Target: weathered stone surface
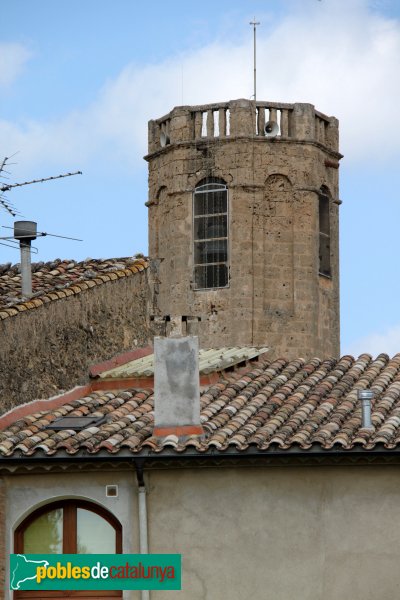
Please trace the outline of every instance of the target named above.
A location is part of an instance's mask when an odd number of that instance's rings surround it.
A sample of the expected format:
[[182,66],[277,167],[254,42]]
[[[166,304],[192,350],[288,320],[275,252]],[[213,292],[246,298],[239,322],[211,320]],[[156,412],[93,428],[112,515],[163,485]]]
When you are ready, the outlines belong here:
[[[150,256],[160,259],[157,275],[157,304],[153,306],[157,314],[177,314],[201,316],[200,343],[203,347],[253,344],[270,346],[274,354],[283,354],[288,357],[339,355],[338,203],[338,169],[326,165],[339,162],[337,120],[316,112],[311,104],[284,105],[257,103],[258,126],[280,112],[282,135],[272,139],[265,137],[263,128],[256,133],[254,103],[245,99],[224,104],[178,108],[149,127],[149,197],[161,199],[149,207]],[[193,290],[192,193],[198,182],[209,176],[220,177],[227,183],[229,192],[230,277],[228,289]],[[329,191],[330,243],[331,278],[319,275],[319,195],[322,185]],[[156,137],[167,119],[171,132],[176,127],[187,135],[161,149]],[[217,126],[201,127],[203,119],[210,120],[212,114]]]
[[106,283],[101,286],[82,292],[78,295],[55,301],[33,310],[23,312],[0,322],[0,335],[2,342],[0,348],[0,414],[14,406],[37,398],[53,396],[63,389],[67,390],[74,386],[87,380],[89,366],[136,346],[146,345],[150,339],[147,321],[148,288],[146,271],[132,277]]

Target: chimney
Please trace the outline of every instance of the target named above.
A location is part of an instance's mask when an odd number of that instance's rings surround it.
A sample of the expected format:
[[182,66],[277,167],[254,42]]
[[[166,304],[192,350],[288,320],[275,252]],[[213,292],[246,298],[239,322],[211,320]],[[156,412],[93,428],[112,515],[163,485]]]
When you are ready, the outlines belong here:
[[199,361],[198,360],[199,344],[196,336],[170,338],[160,337],[154,337],[154,350],[155,368],[154,372],[155,386],[154,396],[155,410],[155,416],[154,435],[162,437],[173,434],[180,436],[204,434],[200,421]]
[[14,224],[14,239],[19,240],[21,257],[21,289],[22,297],[28,298],[32,296],[32,286],[31,263],[31,242],[37,238],[37,223],[32,221],[16,221]]
[[371,401],[374,396],[374,391],[365,389],[363,390],[358,390],[358,398],[361,402],[362,414],[362,420],[361,427],[367,429],[373,430],[374,428],[371,421]]
[[199,332],[199,324],[201,321],[201,317],[197,316],[177,315],[151,315],[150,318],[152,332],[154,337],[161,336],[172,337],[193,336],[197,336]]

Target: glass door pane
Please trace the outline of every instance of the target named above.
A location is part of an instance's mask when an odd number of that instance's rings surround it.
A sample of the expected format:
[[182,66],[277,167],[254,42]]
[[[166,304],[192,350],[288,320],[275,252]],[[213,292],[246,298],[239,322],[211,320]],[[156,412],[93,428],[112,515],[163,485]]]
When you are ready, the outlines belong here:
[[116,549],[116,533],[114,528],[102,517],[95,513],[78,507],[77,512],[77,553],[82,554],[115,553]]
[[45,513],[36,519],[25,529],[24,536],[24,553],[29,554],[39,553],[54,554],[58,554],[63,552],[63,511],[61,508]]

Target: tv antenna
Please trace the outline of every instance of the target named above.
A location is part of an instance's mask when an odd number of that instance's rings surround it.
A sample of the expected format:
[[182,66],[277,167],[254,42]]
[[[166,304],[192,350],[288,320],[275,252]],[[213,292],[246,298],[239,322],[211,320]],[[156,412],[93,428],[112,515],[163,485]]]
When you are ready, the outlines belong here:
[[[23,297],[32,297],[32,291],[31,258],[31,242],[38,237],[50,236],[77,241],[82,241],[81,239],[45,232],[37,232],[37,223],[33,221],[15,221],[13,227],[2,226],[4,229],[14,229],[14,235],[10,236],[0,237],[0,240],[5,240],[9,243],[0,242],[2,244],[17,249],[17,243],[19,245],[21,256],[21,284]],[[35,247],[33,252],[38,253]]]
[[261,24],[259,23],[261,22],[257,22],[255,16],[252,21],[248,24],[253,25],[253,45],[254,55],[253,59],[254,75],[254,102],[256,102],[256,27]]
[[[5,198],[3,194],[3,189],[0,192],[0,206],[3,208],[13,216],[15,216],[18,214],[16,208]],[[6,176],[10,175],[10,171],[6,171],[4,167],[6,166],[8,160],[17,154],[16,153],[10,157],[5,157],[2,162],[0,166],[0,177],[4,179],[10,178]]]
[[[77,175],[81,175],[83,173],[80,171],[76,171],[40,179],[36,179],[24,182],[18,183],[0,183],[0,206],[1,206],[14,217],[21,214],[17,210],[14,205],[9,202],[4,195],[4,193],[9,191],[13,188],[20,187],[37,183],[42,183],[46,181],[54,180],[71,176]],[[7,175],[11,174],[3,168],[7,165],[7,162],[11,158],[17,154],[17,152],[10,157],[5,157],[2,162],[0,166],[0,177],[6,178],[2,173],[7,173]]]

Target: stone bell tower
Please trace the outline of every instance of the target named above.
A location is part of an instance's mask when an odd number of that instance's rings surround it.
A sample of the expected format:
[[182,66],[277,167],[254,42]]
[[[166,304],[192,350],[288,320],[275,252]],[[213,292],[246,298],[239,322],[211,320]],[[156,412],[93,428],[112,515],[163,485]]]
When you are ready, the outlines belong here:
[[147,159],[149,166],[149,255],[152,260],[153,286],[151,313],[155,315],[177,315],[201,317],[199,331],[201,347],[246,346],[269,346],[272,354],[288,357],[339,356],[339,317],[338,168],[341,155],[338,151],[338,121],[319,112],[310,104],[298,103],[290,104],[243,100],[217,104],[177,107],[164,117],[149,122],[149,143]]

